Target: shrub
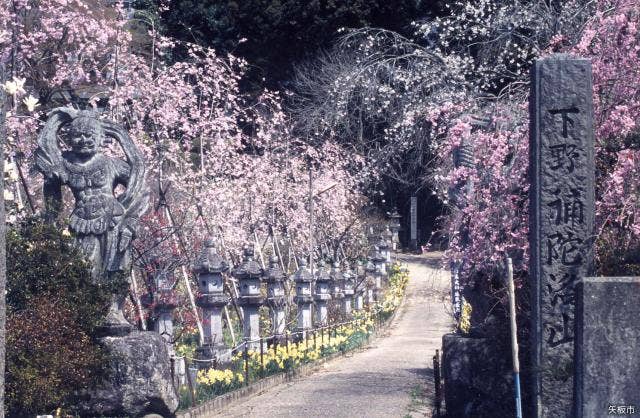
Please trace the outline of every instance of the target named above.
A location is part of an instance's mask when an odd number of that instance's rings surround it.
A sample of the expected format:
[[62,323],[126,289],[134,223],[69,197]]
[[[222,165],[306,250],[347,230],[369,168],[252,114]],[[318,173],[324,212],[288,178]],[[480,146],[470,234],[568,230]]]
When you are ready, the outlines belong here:
[[46,224],[37,219],[29,219],[7,233],[7,346],[6,405],[9,416],[27,416],[72,404],[72,396],[76,390],[88,387],[101,375],[101,365],[105,363],[104,356],[99,347],[91,337],[96,326],[102,318],[110,301],[111,290],[108,286],[93,283],[89,264],[75,247],[71,238],[54,225]]

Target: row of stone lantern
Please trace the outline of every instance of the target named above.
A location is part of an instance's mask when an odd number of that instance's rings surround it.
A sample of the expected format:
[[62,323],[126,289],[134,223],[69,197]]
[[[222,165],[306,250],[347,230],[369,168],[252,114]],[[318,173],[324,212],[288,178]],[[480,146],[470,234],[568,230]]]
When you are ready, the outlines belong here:
[[[387,246],[375,246],[364,270],[369,279],[356,290],[357,268],[342,271],[336,262],[329,271],[321,261],[314,277],[302,258],[299,263],[299,268],[292,277],[296,289],[294,301],[298,307],[297,331],[304,332],[316,326],[328,325],[328,301],[334,299],[345,315],[350,315],[353,309],[358,310],[364,309],[364,293],[367,292],[366,304],[374,303],[382,286],[381,280],[386,273],[386,263],[389,259],[385,252]],[[284,335],[286,326],[286,306],[285,285],[286,277],[276,257],[270,258],[268,268],[263,270],[254,257],[253,249],[247,246],[243,252],[243,260],[231,273],[239,284],[239,304],[243,309],[243,324],[244,338],[250,341],[250,348],[255,349],[259,347],[259,307],[266,303],[271,312],[272,332],[276,337]],[[228,358],[229,350],[224,344],[222,320],[224,310],[231,298],[225,294],[223,274],[229,270],[228,264],[217,251],[214,240],[208,239],[192,268],[197,277],[199,291],[195,303],[202,310],[203,322],[202,345],[196,350],[199,359]],[[166,337],[168,345],[173,337],[172,312],[176,305],[174,298],[168,297],[161,282],[162,276],[158,274],[157,293],[154,307],[156,315],[155,329]],[[267,284],[267,295],[266,300],[261,293],[261,281]],[[312,306],[315,302],[316,317],[312,319]]]

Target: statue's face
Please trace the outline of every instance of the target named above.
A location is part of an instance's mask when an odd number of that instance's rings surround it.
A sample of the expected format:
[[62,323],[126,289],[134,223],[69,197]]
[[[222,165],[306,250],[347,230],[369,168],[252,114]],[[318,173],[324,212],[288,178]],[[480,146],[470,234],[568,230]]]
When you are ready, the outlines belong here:
[[71,122],[68,134],[67,143],[72,149],[73,152],[81,156],[90,157],[96,154],[100,145],[101,145],[104,133],[98,121],[87,118],[77,118]]

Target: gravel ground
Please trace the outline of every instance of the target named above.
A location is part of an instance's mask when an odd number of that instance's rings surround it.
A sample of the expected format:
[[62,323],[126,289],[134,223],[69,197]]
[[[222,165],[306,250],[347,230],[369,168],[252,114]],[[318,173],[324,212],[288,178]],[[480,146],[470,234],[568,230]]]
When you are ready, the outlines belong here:
[[402,255],[400,260],[409,267],[410,278],[404,303],[390,328],[363,350],[325,364],[317,373],[297,381],[279,385],[232,406],[220,416],[231,417],[427,417],[432,417],[433,382],[432,357],[441,344],[441,337],[451,329],[452,323],[450,316],[445,312],[445,301],[450,280],[447,272],[438,269],[439,253],[431,253],[421,256]]

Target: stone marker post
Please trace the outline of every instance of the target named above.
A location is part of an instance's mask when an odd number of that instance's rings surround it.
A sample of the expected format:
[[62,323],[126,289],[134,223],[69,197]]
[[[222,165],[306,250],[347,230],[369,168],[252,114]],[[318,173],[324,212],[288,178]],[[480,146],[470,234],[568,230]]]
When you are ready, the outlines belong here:
[[[222,315],[224,308],[230,301],[230,297],[224,294],[223,273],[228,270],[228,266],[224,259],[219,255],[212,239],[207,239],[193,267],[193,271],[198,280],[199,294],[195,304],[202,309],[204,339],[204,344],[196,350],[198,359],[210,359],[219,357],[226,349],[223,338]],[[206,363],[198,363],[202,366],[211,366]]]
[[302,338],[307,330],[311,329],[313,325],[312,323],[311,306],[313,302],[311,287],[313,280],[313,275],[307,267],[306,264],[306,260],[303,256],[299,261],[299,269],[293,274],[293,280],[296,286],[296,295],[294,300],[297,305],[297,331],[303,333]]
[[590,274],[592,262],[592,245],[594,214],[594,141],[591,66],[588,60],[558,55],[535,62],[532,72],[530,144],[530,273],[532,288],[533,401],[535,417],[564,417],[575,416],[572,412],[572,392],[575,290],[576,281]]
[[272,256],[269,262],[269,267],[265,273],[265,280],[267,284],[267,297],[269,306],[271,311],[272,333],[278,337],[282,336],[285,331],[286,322],[285,315],[285,303],[286,299],[284,285],[285,275],[281,268],[278,257]]
[[264,301],[260,291],[261,287],[261,279],[263,271],[258,262],[254,260],[254,249],[248,244],[244,249],[244,254],[243,261],[233,272],[234,277],[239,280],[240,293],[239,304],[243,307],[244,315],[243,331],[244,338],[251,340],[249,348],[254,350],[259,348],[260,344],[257,340],[260,338],[259,309]]
[[314,298],[316,305],[316,319],[317,325],[322,326],[327,325],[328,321],[328,302],[331,298],[331,284],[332,280],[330,274],[326,269],[323,261],[320,261],[315,278],[315,287]]
[[411,202],[410,207],[410,244],[412,250],[417,250],[417,235],[418,237],[417,230],[417,196],[411,196],[410,201]]

